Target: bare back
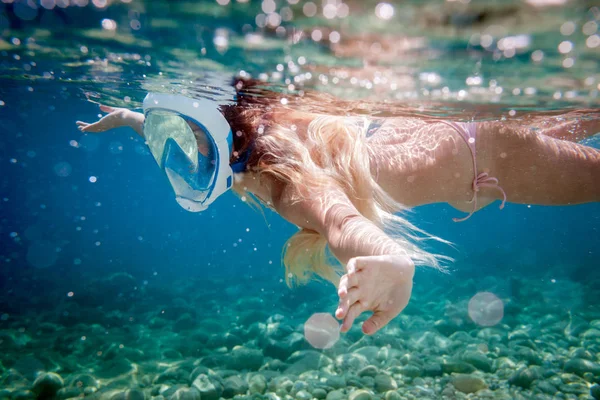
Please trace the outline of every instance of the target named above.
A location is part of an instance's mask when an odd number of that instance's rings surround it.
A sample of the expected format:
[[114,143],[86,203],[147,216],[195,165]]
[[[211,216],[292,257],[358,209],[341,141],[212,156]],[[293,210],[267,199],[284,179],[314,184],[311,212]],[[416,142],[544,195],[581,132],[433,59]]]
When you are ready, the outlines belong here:
[[371,152],[372,172],[378,183],[397,201],[409,207],[438,202],[446,202],[463,211],[469,210],[472,206],[468,203],[472,197],[472,183],[474,175],[472,157],[469,148],[461,136],[451,128],[443,124],[408,118],[388,118],[382,125],[367,141]]

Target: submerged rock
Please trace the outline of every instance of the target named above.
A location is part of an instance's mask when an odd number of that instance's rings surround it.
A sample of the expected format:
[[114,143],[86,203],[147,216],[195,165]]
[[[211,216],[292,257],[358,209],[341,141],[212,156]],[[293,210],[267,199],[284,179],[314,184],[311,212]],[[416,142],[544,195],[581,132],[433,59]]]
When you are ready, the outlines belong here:
[[541,378],[541,375],[537,369],[531,368],[522,368],[516,372],[509,378],[508,383],[515,386],[518,386],[525,389],[529,389],[534,381]]
[[48,373],[43,373],[38,376],[34,382],[31,391],[36,394],[38,398],[49,398],[54,396],[64,385],[64,381],[61,376],[55,373],[50,372]]
[[171,367],[161,373],[161,374],[157,375],[153,381],[153,384],[161,384],[166,382],[170,382],[177,383],[177,382],[184,383],[189,383],[189,376],[190,376],[189,372],[177,367]]
[[375,390],[380,393],[386,392],[392,390],[396,390],[398,387],[396,382],[391,376],[383,374],[379,374],[375,376],[374,383]]
[[36,394],[29,390],[18,390],[11,393],[11,400],[32,400],[36,399]]
[[88,374],[81,374],[73,377],[70,381],[69,386],[73,387],[82,388],[86,388],[90,387],[97,388],[100,386],[98,380],[92,376]]
[[114,394],[110,399],[111,400],[145,400],[145,394],[141,390],[135,389],[132,389]]
[[378,369],[374,366],[373,365],[369,365],[359,371],[358,371],[357,375],[360,377],[368,376],[373,377],[374,377],[379,373]]
[[451,382],[456,389],[461,392],[466,394],[473,393],[488,387],[484,380],[481,378],[476,376],[463,374],[460,374],[453,377]]
[[332,375],[328,376],[325,382],[327,386],[328,386],[334,389],[342,389],[346,387],[346,380],[343,375]]
[[453,360],[444,360],[441,366],[443,372],[449,374],[454,373],[467,374],[475,372],[476,368],[469,364],[465,362]]
[[418,367],[414,365],[407,365],[399,369],[399,371],[402,375],[413,378],[421,377],[423,375],[423,371]]
[[365,390],[360,389],[354,391],[349,395],[348,399],[351,400],[369,400],[373,399],[373,398],[372,394]]
[[233,397],[236,395],[241,395],[246,394],[249,388],[248,384],[240,377],[237,375],[227,377],[224,382],[224,387],[222,396],[228,398]]
[[315,398],[320,400],[325,399],[326,399],[327,395],[327,391],[325,389],[319,388],[317,388],[313,390],[312,395]]
[[284,339],[279,340],[267,338],[263,344],[264,352],[266,356],[282,360],[285,360],[295,352],[305,349],[308,349],[304,336],[297,332],[293,332]]
[[95,373],[99,378],[104,379],[114,378],[118,376],[125,375],[129,374],[134,372],[135,370],[132,364],[128,359],[120,357],[105,363],[101,363],[97,368]]
[[217,381],[212,380],[205,374],[199,374],[193,382],[192,387],[198,390],[200,394],[201,400],[217,400],[221,397],[223,390],[222,385]]
[[343,390],[336,390],[329,392],[326,397],[326,400],[342,400],[346,399],[346,396]]
[[357,371],[369,365],[367,358],[363,355],[350,353],[352,354],[344,354],[337,356],[335,362],[338,369],[346,371]]
[[231,351],[230,356],[227,360],[226,363],[227,368],[238,370],[251,370],[256,371],[263,365],[264,361],[264,356],[262,351],[257,349],[252,349],[240,346],[235,348]]
[[[180,388],[168,399],[171,400],[200,400],[201,396],[199,392],[196,388],[192,387],[193,388]],[[144,399],[139,399],[142,400]]]
[[546,394],[552,395],[556,394],[557,390],[556,386],[555,386],[551,383],[547,381],[538,381],[536,385],[537,388],[542,392]]
[[443,374],[443,370],[441,365],[437,363],[433,364],[428,364],[423,367],[423,372],[424,376],[431,377],[435,377],[442,376]]
[[583,359],[574,358],[570,360],[565,363],[564,368],[565,372],[574,373],[582,377],[587,371],[595,375],[600,375],[600,364],[595,363],[591,361]]
[[332,363],[331,359],[319,352],[311,350],[304,351],[300,351],[293,354],[287,361],[292,364],[285,370],[286,374],[293,375],[299,375],[305,372],[313,370],[317,370]]
[[467,351],[462,355],[461,359],[466,362],[470,364],[481,371],[486,372],[492,372],[492,361],[487,358],[483,353],[476,351]]
[[257,375],[252,376],[249,381],[249,388],[250,394],[264,394],[266,390],[267,385],[267,381],[265,377],[262,375],[257,374]]
[[402,398],[399,393],[398,393],[395,391],[389,391],[385,394],[384,399],[387,400],[402,400]]
[[590,394],[594,399],[599,400],[600,400],[600,385],[596,384],[590,388]]
[[298,400],[312,400],[313,398],[313,397],[310,393],[305,390],[302,390],[297,393],[296,392],[295,399]]

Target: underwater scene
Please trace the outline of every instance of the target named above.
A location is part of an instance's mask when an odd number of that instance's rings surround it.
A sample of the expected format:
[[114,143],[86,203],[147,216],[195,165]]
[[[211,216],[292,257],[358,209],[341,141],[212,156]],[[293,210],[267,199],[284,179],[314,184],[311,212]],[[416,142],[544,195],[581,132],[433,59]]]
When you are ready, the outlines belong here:
[[597,2],[585,0],[0,0],[0,400],[87,400],[352,399],[600,399],[600,7]]

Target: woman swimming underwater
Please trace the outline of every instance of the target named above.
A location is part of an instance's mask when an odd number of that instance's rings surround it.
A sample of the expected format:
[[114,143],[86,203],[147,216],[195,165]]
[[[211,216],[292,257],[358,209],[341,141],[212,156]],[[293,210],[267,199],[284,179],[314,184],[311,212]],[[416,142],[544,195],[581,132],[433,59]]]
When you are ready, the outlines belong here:
[[[411,295],[415,264],[442,269],[445,257],[429,253],[419,245],[425,239],[444,240],[430,236],[397,214],[404,209],[430,203],[447,203],[468,214],[461,221],[495,201],[532,204],[563,205],[600,201],[600,151],[575,143],[600,131],[600,120],[596,112],[573,121],[550,117],[534,120],[539,129],[531,129],[520,121],[492,121],[467,123],[411,117],[368,118],[357,114],[305,111],[307,103],[322,104],[325,94],[307,94],[293,98],[261,88],[252,80],[236,80],[237,100],[232,105],[220,106],[205,99],[192,99],[177,95],[150,93],[144,101],[144,114],[120,108],[100,107],[109,114],[94,123],[76,122],[82,132],[100,132],[127,125],[145,138],[160,167],[166,172],[180,204],[188,210],[201,211],[231,187],[239,194],[250,194],[300,228],[283,249],[287,283],[306,283],[315,274],[337,285],[340,299],[335,316],[343,320],[342,331],[347,331],[361,313],[372,310],[373,314],[363,325],[363,333],[374,334],[406,308]],[[344,268],[328,263],[328,250]],[[335,100],[339,110],[351,104]]]

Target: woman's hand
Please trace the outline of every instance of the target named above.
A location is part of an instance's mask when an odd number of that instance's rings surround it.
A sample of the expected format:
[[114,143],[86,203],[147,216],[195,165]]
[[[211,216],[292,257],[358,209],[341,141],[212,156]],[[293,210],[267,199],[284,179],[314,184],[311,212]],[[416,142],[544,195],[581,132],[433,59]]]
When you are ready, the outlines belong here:
[[129,126],[128,115],[131,111],[124,108],[118,108],[102,105],[100,106],[101,111],[108,113],[98,121],[93,123],[89,123],[81,121],[76,122],[79,130],[83,132],[103,132],[115,128],[125,126]]
[[341,278],[338,293],[340,300],[336,315],[337,319],[343,319],[341,331],[345,332],[349,330],[357,317],[364,312],[372,311],[373,315],[363,323],[362,329],[364,333],[370,335],[376,332],[388,323],[402,311],[408,303],[411,295],[415,267],[411,259],[407,256],[393,255],[383,255],[381,256],[369,256],[352,258],[346,265],[346,274]]

